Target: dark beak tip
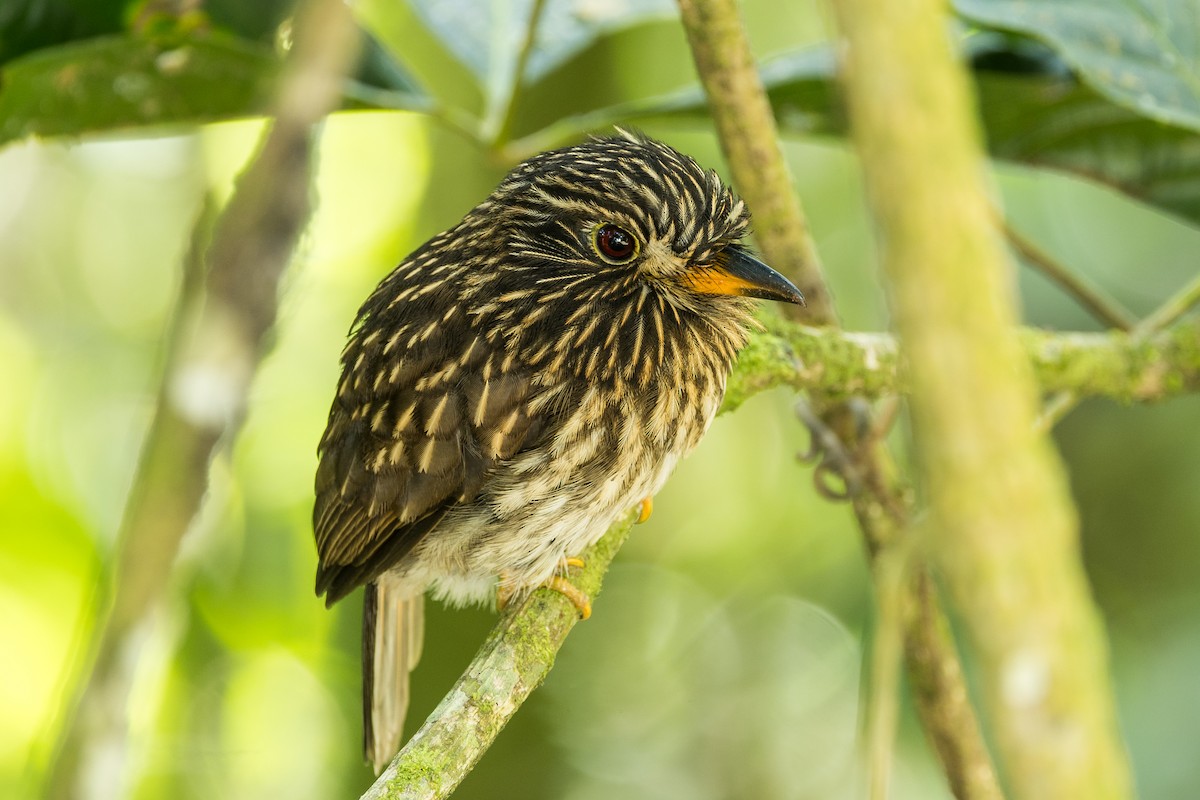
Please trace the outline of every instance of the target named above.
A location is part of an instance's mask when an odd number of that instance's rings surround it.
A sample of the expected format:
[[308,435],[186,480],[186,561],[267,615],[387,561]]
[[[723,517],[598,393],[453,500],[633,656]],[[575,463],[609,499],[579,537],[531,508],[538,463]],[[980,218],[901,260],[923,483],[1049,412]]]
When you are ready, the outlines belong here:
[[736,251],[728,266],[730,272],[754,287],[745,294],[762,299],[775,300],[805,306],[806,302],[802,293],[792,282],[763,262],[743,250]]

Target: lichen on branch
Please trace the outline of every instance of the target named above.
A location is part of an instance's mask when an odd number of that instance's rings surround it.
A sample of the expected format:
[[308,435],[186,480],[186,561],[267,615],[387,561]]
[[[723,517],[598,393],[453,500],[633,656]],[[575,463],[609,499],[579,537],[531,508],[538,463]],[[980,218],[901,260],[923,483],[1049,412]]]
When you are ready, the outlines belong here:
[[[1080,397],[1104,396],[1124,403],[1157,401],[1200,390],[1200,318],[1184,320],[1173,327],[1146,337],[1122,331],[1101,333],[1055,332],[1029,328],[1020,330],[1019,339],[1043,394],[1068,391]],[[776,318],[767,318],[765,330],[753,336],[731,373],[723,409],[730,412],[761,391],[782,386],[839,399],[856,396],[873,399],[909,391],[894,337],[884,333],[858,333],[803,326]]]

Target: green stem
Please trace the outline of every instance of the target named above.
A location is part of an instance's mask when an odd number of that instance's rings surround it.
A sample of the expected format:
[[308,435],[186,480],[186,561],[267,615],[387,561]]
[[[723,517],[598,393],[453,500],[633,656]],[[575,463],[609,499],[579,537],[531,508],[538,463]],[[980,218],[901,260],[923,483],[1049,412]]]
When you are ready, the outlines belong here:
[[912,388],[909,399],[917,460],[930,509],[930,553],[954,603],[975,656],[999,762],[1016,798],[1124,799],[1133,794],[1128,759],[1118,733],[1103,625],[1092,600],[1079,555],[1078,524],[1062,467],[1045,436],[1035,433],[1038,388],[1018,335],[1012,276],[983,182],[986,169],[967,78],[946,34],[946,8],[937,0],[839,0],[832,7],[846,44],[844,69],[850,117],[880,241],[889,299]]
[[494,148],[499,148],[508,140],[515,117],[516,101],[523,83],[528,60],[534,48],[537,30],[545,5],[545,0],[534,0],[517,55],[511,80],[506,87],[504,96],[491,102],[483,129],[483,138]]
[[1127,331],[1133,329],[1135,322],[1133,315],[1118,302],[1081,278],[1005,223],[1004,234],[1019,256],[1073,297],[1099,320],[1112,327]]
[[1151,314],[1138,323],[1135,329],[1137,336],[1143,337],[1165,328],[1189,311],[1193,307],[1200,303],[1200,273],[1194,279]]

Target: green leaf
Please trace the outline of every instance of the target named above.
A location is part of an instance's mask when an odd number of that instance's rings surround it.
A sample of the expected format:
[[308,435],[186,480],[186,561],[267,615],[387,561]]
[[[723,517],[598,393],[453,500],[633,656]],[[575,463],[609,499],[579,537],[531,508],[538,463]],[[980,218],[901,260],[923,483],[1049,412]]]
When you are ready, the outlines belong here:
[[83,3],[72,0],[4,0],[0,5],[0,63],[37,50],[69,41],[117,33],[121,30],[127,0],[89,0]]
[[[994,41],[971,41],[968,56],[977,65],[974,74],[982,122],[990,155],[1003,161],[1065,172],[1109,185],[1132,197],[1200,224],[1200,140],[1188,129],[1147,118],[1080,83],[1053,58],[1034,50],[1032,55],[1018,43],[1006,42],[1003,49],[992,49]],[[762,72],[781,127],[788,132],[812,135],[846,133],[847,124],[836,93],[834,58],[828,50],[790,55],[766,66]],[[983,68],[984,63],[1007,62],[1005,69]]]
[[1026,76],[980,73],[977,78],[984,124],[991,154],[998,159],[1065,172],[1107,184],[1135,198],[1200,225],[1200,139],[1189,129],[1148,119],[1067,76]]
[[147,126],[193,124],[264,113],[278,63],[270,49],[235,39],[211,35],[167,44],[123,36],[104,37],[51,48],[11,61],[0,72],[0,144],[28,136],[78,135]]
[[[485,4],[470,0],[407,0],[402,10],[397,0],[368,0],[356,10],[365,27],[391,48],[394,57],[405,64],[447,105],[458,106],[479,117],[480,136],[500,144],[510,136],[514,107],[520,88],[537,82],[606,35],[654,19],[672,18],[676,13],[672,0],[623,0],[617,4],[600,0],[497,0]],[[446,61],[454,62],[449,71],[463,71],[479,89],[477,97],[462,97],[462,88],[442,79],[447,70]],[[421,33],[429,34],[438,46],[430,47]]]
[[1195,0],[1157,0],[1153,3],[1124,0],[1094,0],[1085,4],[1074,0],[955,0],[955,8],[966,18],[991,27],[1021,32],[1050,45],[1093,89],[1114,102],[1163,123],[1200,130],[1200,17]]
[[[411,5],[428,28],[444,42],[447,48],[484,84],[503,87],[511,83],[530,18],[538,4],[533,0],[506,0],[482,4],[474,0],[410,0]],[[535,82],[604,35],[651,19],[672,18],[676,13],[672,0],[627,0],[617,3],[608,3],[597,0],[544,0],[522,82]]]

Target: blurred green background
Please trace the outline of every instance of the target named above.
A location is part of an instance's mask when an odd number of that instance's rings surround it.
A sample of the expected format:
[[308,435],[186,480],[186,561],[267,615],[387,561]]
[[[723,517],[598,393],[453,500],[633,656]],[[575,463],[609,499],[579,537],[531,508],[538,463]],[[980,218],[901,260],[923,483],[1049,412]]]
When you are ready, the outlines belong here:
[[[682,465],[611,571],[594,617],[571,635],[554,670],[455,796],[465,798],[851,798],[863,792],[857,737],[874,604],[859,537],[848,508],[819,499],[797,454],[808,446],[789,394],[759,395],[734,415],[720,418],[696,454]],[[482,199],[506,170],[472,143],[421,115],[359,111],[330,117],[321,134],[316,213],[286,280],[275,343],[255,382],[246,426],[214,462],[205,508],[184,543],[178,570],[137,674],[131,714],[133,746],[125,796],[142,798],[352,797],[372,780],[360,757],[357,596],[327,612],[311,591],[315,564],[309,519],[316,447],[335,385],[338,355],[359,302],[403,256]],[[236,122],[153,136],[17,143],[0,150],[0,651],[0,798],[38,794],[92,622],[92,587],[113,540],[153,404],[167,326],[191,226],[207,193],[225,198],[261,133],[261,122]],[[1087,401],[1056,430],[1082,516],[1088,571],[1109,624],[1120,709],[1143,797],[1185,800],[1200,791],[1200,679],[1200,397],[1145,408]],[[1196,273],[1200,231],[1103,189],[1052,173],[1006,167],[994,179],[1014,227],[1140,314],[1148,311]],[[837,140],[791,139],[784,145],[847,328],[887,328],[855,157]],[[691,64],[677,23],[662,20],[601,40],[575,68],[600,75],[606,102],[637,98],[692,82]],[[464,667],[494,620],[488,611],[445,611],[433,604],[410,717],[414,730]],[[751,37],[760,58],[825,36],[816,12],[759,0],[744,5]],[[897,798],[949,797],[917,723],[905,712],[893,784]],[[1099,329],[1072,301],[1024,268],[1019,277],[1027,322],[1058,329]],[[517,122],[531,129],[580,103],[569,65],[529,91]],[[647,132],[725,172],[710,124],[680,121],[642,126]]]

